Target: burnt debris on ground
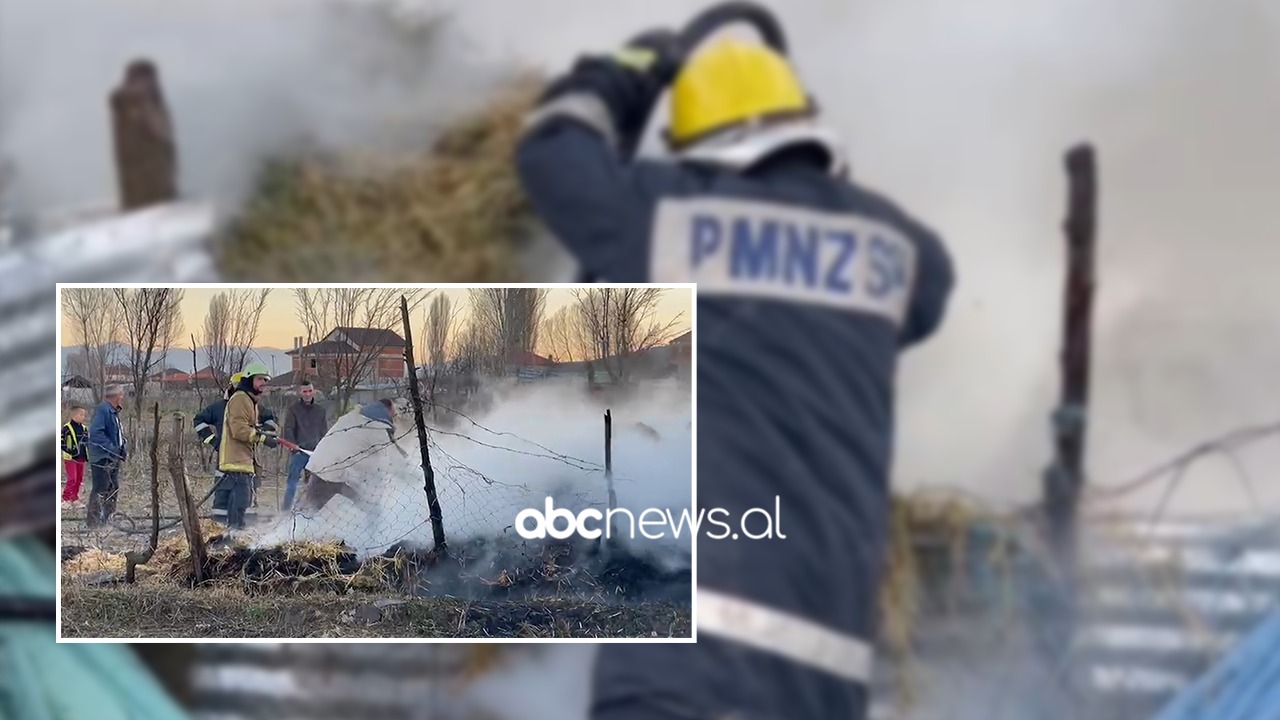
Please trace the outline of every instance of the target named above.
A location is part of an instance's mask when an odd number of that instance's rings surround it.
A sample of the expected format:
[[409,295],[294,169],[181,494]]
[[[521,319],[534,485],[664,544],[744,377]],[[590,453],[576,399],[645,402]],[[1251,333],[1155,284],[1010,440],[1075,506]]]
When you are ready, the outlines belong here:
[[[219,547],[225,541],[215,527],[204,528],[211,549],[203,573],[209,584],[238,586],[247,594],[370,591],[397,591],[411,596],[504,601],[557,598],[569,598],[609,604],[663,603],[691,606],[692,576],[687,553],[671,566],[632,552],[616,542],[609,548],[590,540],[554,541],[524,541],[512,538],[482,538],[458,543],[439,553],[401,543],[362,561],[352,549],[339,542],[287,544],[265,548]],[[188,588],[195,585],[191,557],[184,539],[177,537],[162,544],[142,575]],[[123,574],[123,557],[89,548],[63,548],[63,572],[73,577]]]
[[419,572],[419,594],[478,599],[518,599],[556,597],[583,597],[606,602],[623,603],[654,601],[689,604],[692,596],[692,573],[686,558],[676,569],[666,569],[653,559],[632,553],[618,545],[606,549],[601,544],[588,540],[539,542],[504,539],[478,539],[450,547],[448,556]]

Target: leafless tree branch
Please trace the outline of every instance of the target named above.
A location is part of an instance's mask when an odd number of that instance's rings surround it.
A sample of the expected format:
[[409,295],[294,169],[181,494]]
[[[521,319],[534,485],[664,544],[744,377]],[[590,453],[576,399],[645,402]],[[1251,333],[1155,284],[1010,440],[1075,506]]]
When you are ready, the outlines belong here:
[[311,359],[319,359],[323,354],[325,362],[317,362],[318,382],[323,388],[336,396],[340,411],[345,409],[358,386],[374,380],[377,373],[377,359],[388,346],[389,333],[383,340],[361,344],[352,342],[338,328],[372,329],[393,332],[402,325],[400,299],[403,294],[408,300],[411,312],[431,295],[433,291],[368,288],[294,289],[296,315],[306,332],[308,346],[321,342],[330,342],[323,353],[304,353],[301,366],[305,372]]

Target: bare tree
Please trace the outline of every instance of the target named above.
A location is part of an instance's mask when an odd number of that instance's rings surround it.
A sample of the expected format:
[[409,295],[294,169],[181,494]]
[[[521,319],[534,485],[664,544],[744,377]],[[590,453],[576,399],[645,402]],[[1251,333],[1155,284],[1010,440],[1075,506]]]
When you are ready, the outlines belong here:
[[449,344],[458,331],[458,319],[463,308],[445,294],[435,296],[429,307],[423,334],[427,356],[427,363],[434,368],[443,368],[447,361]]
[[63,291],[63,313],[80,348],[81,359],[75,371],[90,381],[99,394],[106,385],[107,367],[118,359],[117,343],[120,339],[122,327],[120,308],[110,289],[98,288],[68,288]]
[[121,313],[123,338],[127,345],[129,371],[134,393],[134,411],[132,419],[135,423],[141,416],[145,390],[150,376],[158,365],[163,365],[163,348],[172,347],[184,327],[179,306],[185,291],[175,288],[149,288],[131,289],[117,288],[112,290]]
[[471,322],[478,336],[486,345],[484,370],[493,373],[500,373],[507,364],[536,350],[539,330],[545,313],[547,290],[539,288],[481,288],[470,290]]
[[427,391],[430,402],[434,405],[435,392],[441,375],[447,363],[447,352],[450,338],[453,333],[461,307],[455,307],[451,298],[443,293],[435,296],[430,305],[425,326],[422,335],[426,346],[427,364],[431,368],[427,386]]
[[588,359],[592,345],[585,331],[581,315],[575,305],[567,305],[557,310],[543,322],[540,332],[541,345],[548,357],[557,362],[571,362]]
[[211,301],[204,320],[203,333],[203,344],[216,384],[222,386],[228,384],[230,376],[244,367],[257,336],[270,289],[232,290],[218,293]]
[[[345,409],[357,388],[362,384],[376,380],[379,356],[400,336],[394,331],[402,324],[400,302],[402,294],[408,299],[411,311],[431,295],[431,291],[369,288],[294,289],[297,316],[306,333],[307,341],[300,361],[305,373],[311,359],[316,361],[317,379],[322,388],[336,396],[340,413]],[[353,337],[352,330],[358,331],[360,337]]]
[[573,291],[578,322],[591,356],[605,371],[613,382],[620,383],[629,380],[633,370],[635,357],[670,340],[676,333],[683,312],[664,322],[657,317],[657,306],[665,291],[653,288],[591,288]]

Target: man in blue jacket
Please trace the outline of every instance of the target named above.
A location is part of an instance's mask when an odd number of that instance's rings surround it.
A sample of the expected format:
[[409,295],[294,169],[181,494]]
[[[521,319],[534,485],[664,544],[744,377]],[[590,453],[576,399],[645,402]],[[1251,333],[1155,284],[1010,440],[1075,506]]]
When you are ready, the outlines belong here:
[[111,385],[104,389],[104,400],[95,410],[88,433],[88,457],[91,475],[91,493],[87,504],[86,525],[92,529],[101,526],[114,514],[119,490],[119,474],[121,466],[127,457],[127,447],[119,418],[119,413],[123,403],[124,391],[120,385]]
[[[887,198],[851,180],[837,136],[819,124],[815,105],[785,58],[761,45],[727,38],[713,41],[683,63],[672,54],[670,36],[654,32],[639,46],[611,56],[583,57],[566,75],[553,82],[528,120],[516,157],[521,181],[537,213],[589,274],[611,282],[698,283],[699,509],[723,508],[739,519],[750,509],[780,510],[780,534],[768,539],[749,539],[763,530],[752,513],[730,539],[698,538],[697,643],[693,645],[605,645],[599,654],[591,714],[594,720],[751,718],[816,720],[865,718],[882,560],[886,554],[894,412],[894,381],[900,351],[928,338],[940,325],[953,284],[953,264],[939,236]],[[671,87],[671,115],[666,137],[674,162],[630,159],[648,117],[665,88]]]

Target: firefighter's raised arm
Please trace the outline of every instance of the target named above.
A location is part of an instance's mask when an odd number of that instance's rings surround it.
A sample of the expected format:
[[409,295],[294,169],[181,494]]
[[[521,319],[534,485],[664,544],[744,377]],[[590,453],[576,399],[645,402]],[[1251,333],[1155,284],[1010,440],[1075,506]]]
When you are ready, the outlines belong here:
[[908,348],[929,339],[942,323],[955,283],[955,270],[952,258],[942,240],[935,232],[903,213],[900,218],[901,223],[907,230],[916,250],[915,277],[903,328],[900,334],[901,347]]
[[619,283],[648,281],[648,252],[654,209],[659,198],[688,183],[681,171],[664,163],[633,160],[633,154],[647,120],[662,93],[672,71],[658,50],[635,46],[611,56],[582,57],[566,75],[552,82],[529,117],[515,157],[520,181],[537,214],[588,272]]

